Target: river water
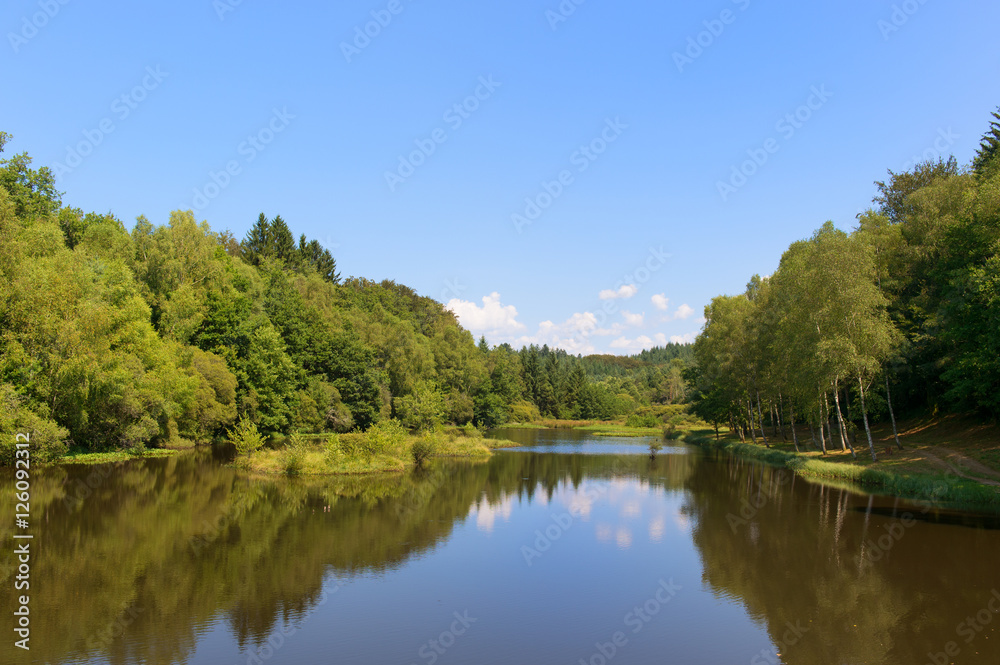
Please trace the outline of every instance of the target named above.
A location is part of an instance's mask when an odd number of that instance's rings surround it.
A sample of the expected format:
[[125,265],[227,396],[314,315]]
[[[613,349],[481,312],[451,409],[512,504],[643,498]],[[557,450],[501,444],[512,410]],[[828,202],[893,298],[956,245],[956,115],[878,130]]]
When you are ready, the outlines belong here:
[[[32,469],[30,527],[14,529],[14,477],[8,469],[0,477],[1,530],[7,551],[0,559],[0,663],[77,664],[520,664],[849,664],[1000,663],[1000,524],[995,516],[960,514],[807,482],[787,472],[690,447],[665,447],[651,459],[644,439],[620,439],[567,430],[514,430],[498,433],[521,442],[522,449],[497,452],[489,461],[434,460],[426,470],[378,478],[250,478],[226,466],[228,454],[215,449],[105,466]],[[30,533],[30,590],[15,591],[18,573],[14,533]],[[30,652],[14,647],[18,597],[29,593]]]

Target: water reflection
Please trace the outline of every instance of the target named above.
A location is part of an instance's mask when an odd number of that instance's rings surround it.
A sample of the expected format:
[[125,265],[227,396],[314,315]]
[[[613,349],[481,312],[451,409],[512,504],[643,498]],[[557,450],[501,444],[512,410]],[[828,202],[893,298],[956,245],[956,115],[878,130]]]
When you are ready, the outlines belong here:
[[[439,662],[578,662],[617,629],[631,606],[656,590],[660,579],[674,578],[684,590],[615,657],[616,664],[660,662],[666,653],[680,662],[923,663],[954,641],[963,662],[1000,663],[1000,618],[988,605],[1000,583],[995,557],[1000,538],[987,519],[947,514],[804,482],[783,471],[691,450],[669,449],[649,460],[644,443],[526,433],[534,451],[500,452],[487,462],[437,461],[424,470],[386,477],[317,479],[251,478],[228,469],[211,451],[93,468],[73,467],[38,470],[32,479],[32,638],[30,654],[0,643],[0,663],[186,663],[247,662],[271,648],[269,663],[428,662],[417,651],[453,623],[452,613],[468,609],[480,619]],[[12,474],[0,477],[0,509],[13,513]],[[616,455],[552,453],[591,445],[618,446]],[[12,589],[15,572],[9,556],[0,559],[0,584]],[[14,597],[2,595],[0,615],[12,617]],[[13,530],[0,520],[0,533],[9,544]]]
[[1000,618],[974,639],[959,635],[959,623],[984,608],[1000,582],[995,555],[1000,542],[997,532],[977,528],[987,517],[948,520],[946,513],[885,498],[875,498],[806,482],[785,471],[717,455],[714,461],[697,465],[689,481],[689,508],[696,525],[692,536],[701,554],[707,583],[720,594],[740,599],[766,628],[781,653],[781,663],[859,662],[874,663],[928,663],[951,642],[959,644],[963,662],[1000,663]]

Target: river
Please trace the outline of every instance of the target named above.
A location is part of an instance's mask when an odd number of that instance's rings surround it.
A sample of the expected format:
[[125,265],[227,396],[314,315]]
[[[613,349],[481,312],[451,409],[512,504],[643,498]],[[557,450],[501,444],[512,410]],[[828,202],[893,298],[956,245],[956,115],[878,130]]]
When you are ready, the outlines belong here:
[[[788,472],[687,446],[666,446],[651,459],[643,439],[621,439],[568,430],[512,430],[498,433],[521,442],[522,449],[499,451],[488,461],[434,460],[425,471],[375,478],[249,478],[227,466],[228,453],[217,449],[95,467],[71,466],[32,470],[30,528],[30,584],[29,591],[15,591],[14,478],[10,469],[0,475],[3,539],[9,552],[0,558],[2,663],[103,664],[512,664],[849,664],[1000,663],[1000,523],[995,516],[955,513],[804,481]],[[30,652],[14,647],[19,594],[30,594]]]

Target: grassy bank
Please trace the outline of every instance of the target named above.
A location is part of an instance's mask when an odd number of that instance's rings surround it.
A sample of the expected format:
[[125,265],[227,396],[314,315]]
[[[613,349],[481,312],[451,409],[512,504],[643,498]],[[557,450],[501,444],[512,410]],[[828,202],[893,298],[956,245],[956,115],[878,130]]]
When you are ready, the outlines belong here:
[[844,482],[863,490],[916,500],[937,502],[959,506],[1000,506],[1000,488],[937,466],[922,455],[920,447],[910,447],[904,442],[904,452],[895,452],[880,462],[871,462],[867,448],[858,449],[858,459],[854,460],[850,454],[839,450],[823,455],[818,451],[795,452],[791,443],[772,443],[770,447],[740,442],[732,438],[724,437],[718,441],[708,433],[700,435],[686,437],[687,442],[704,447],[722,450],[728,453],[789,469],[801,476],[824,481]]
[[109,452],[89,452],[82,450],[72,450],[54,462],[57,464],[88,464],[93,465],[124,461],[135,459],[162,457],[167,457],[178,453],[178,450],[154,448],[150,449],[144,449],[140,452],[129,451],[125,450]]
[[597,424],[574,427],[574,429],[588,432],[594,435],[599,436],[632,437],[646,437],[651,436],[660,437],[664,437],[664,429],[662,426],[658,427],[638,427],[615,423],[603,423]]
[[394,421],[385,421],[367,431],[307,438],[295,436],[272,442],[273,448],[255,451],[238,457],[235,464],[238,468],[258,473],[297,475],[353,475],[400,472],[433,457],[448,457],[486,460],[493,450],[518,446],[512,441],[485,438],[473,427],[456,428],[420,434],[411,434]]

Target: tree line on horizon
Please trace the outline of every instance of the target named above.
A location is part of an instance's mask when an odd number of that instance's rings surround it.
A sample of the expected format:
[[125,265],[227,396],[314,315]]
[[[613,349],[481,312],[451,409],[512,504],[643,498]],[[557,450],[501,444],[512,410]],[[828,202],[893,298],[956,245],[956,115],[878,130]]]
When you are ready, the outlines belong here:
[[[975,413],[994,420],[1000,413],[1000,156],[1000,112],[998,108],[971,164],[961,168],[954,157],[921,163],[876,183],[875,206],[858,216],[857,227],[848,234],[827,222],[809,238],[792,243],[783,255],[775,273],[765,278],[754,275],[741,295],[715,297],[705,309],[706,324],[694,344],[695,365],[687,370],[694,412],[709,422],[727,425],[742,437],[768,442],[764,422],[806,425],[813,445],[824,452],[834,444],[854,454],[855,428],[862,428],[871,457],[877,459],[870,428],[871,420],[890,420],[894,433],[896,414]],[[794,446],[801,444],[792,426]]]
[[[37,460],[58,457],[70,447],[94,451],[205,443],[221,438],[241,418],[268,433],[346,432],[393,417],[412,429],[471,423],[487,427],[542,417],[605,419],[628,414],[645,405],[682,401],[686,388],[682,373],[692,357],[689,346],[669,345],[632,358],[571,356],[547,347],[479,344],[440,303],[395,282],[341,277],[334,257],[318,241],[294,236],[282,217],[261,215],[242,241],[197,221],[191,211],[174,211],[162,226],[140,216],[131,230],[112,214],[87,213],[63,204],[49,168],[33,169],[27,152],[0,161],[0,433],[0,461],[12,456],[14,432],[31,432]],[[0,153],[10,137],[0,132]]]

